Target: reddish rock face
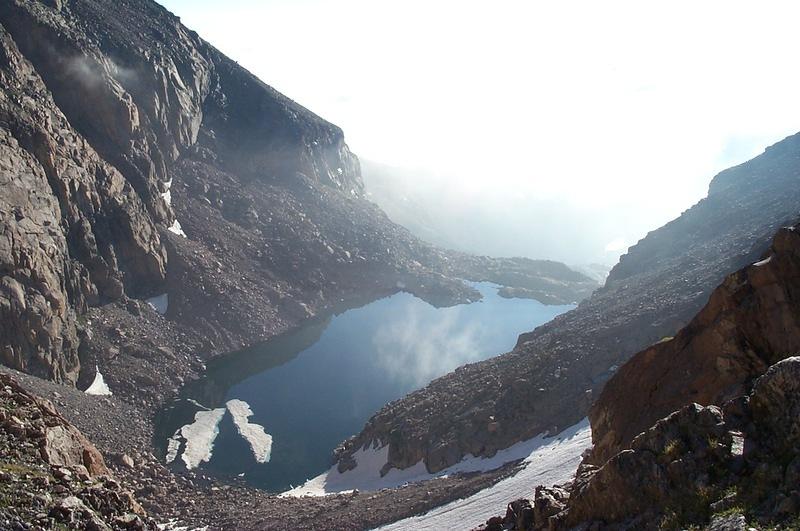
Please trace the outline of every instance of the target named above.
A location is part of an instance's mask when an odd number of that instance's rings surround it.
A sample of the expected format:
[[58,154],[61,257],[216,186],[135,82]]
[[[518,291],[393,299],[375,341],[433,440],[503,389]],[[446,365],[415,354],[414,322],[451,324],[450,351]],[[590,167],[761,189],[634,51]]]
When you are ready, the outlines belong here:
[[608,383],[590,413],[595,445],[590,461],[598,465],[628,446],[635,437],[661,418],[692,402],[704,405],[721,404],[730,399],[747,393],[753,381],[775,363],[800,351],[800,225],[780,230],[762,260],[731,275],[713,292],[707,305],[693,320],[672,339],[657,344],[639,353],[620,369]]
[[547,507],[547,512],[535,512],[530,530],[687,528],[690,524],[708,524],[718,529],[722,518],[734,517],[742,529],[748,521],[794,528],[800,500],[800,358],[800,275],[800,225],[780,229],[762,259],[730,276],[713,292],[707,306],[674,338],[657,344],[637,354],[612,377],[590,414],[595,445],[578,469],[575,480],[566,486],[563,500],[553,500],[545,490],[537,489],[532,507]]

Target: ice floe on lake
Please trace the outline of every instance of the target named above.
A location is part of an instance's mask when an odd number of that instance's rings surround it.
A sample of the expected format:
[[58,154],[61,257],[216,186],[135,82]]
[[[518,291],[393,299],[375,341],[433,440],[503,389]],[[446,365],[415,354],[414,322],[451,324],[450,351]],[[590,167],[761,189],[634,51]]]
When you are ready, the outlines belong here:
[[213,410],[199,411],[195,414],[193,423],[184,426],[177,430],[168,443],[167,463],[174,461],[179,451],[181,441],[185,442],[181,458],[188,470],[195,468],[204,462],[208,462],[212,456],[214,442],[219,432],[219,425],[225,413],[226,408],[218,408]]
[[231,414],[234,424],[239,435],[248,442],[256,461],[263,464],[270,460],[272,445],[272,436],[266,432],[263,426],[248,422],[253,413],[248,403],[239,399],[234,399],[227,402],[225,407],[209,410],[195,401],[189,401],[202,410],[195,413],[194,422],[181,427],[167,440],[166,460],[168,464],[173,462],[180,456],[187,469],[192,469],[212,459],[214,443],[219,433],[219,426],[227,411]]
[[269,461],[271,456],[272,440],[272,436],[266,433],[263,426],[249,422],[248,419],[253,413],[248,403],[234,398],[226,403],[227,409],[231,414],[238,433],[249,443],[255,459],[259,463],[264,463]]

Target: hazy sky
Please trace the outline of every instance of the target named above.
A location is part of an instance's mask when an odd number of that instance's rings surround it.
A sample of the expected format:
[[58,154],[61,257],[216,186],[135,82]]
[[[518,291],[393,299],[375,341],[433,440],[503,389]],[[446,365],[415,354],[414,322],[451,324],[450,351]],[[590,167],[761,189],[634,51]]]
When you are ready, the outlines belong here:
[[703,196],[715,172],[760,153],[764,147],[800,129],[800,73],[795,55],[800,47],[800,2],[679,1],[661,2],[580,1],[358,0],[162,0],[184,23],[274,87],[344,129],[348,143],[359,156],[391,165],[425,168],[452,180],[460,195],[476,197],[513,184],[518,196],[562,200],[593,213],[613,212],[620,218],[618,233],[607,238],[628,243],[675,216]]

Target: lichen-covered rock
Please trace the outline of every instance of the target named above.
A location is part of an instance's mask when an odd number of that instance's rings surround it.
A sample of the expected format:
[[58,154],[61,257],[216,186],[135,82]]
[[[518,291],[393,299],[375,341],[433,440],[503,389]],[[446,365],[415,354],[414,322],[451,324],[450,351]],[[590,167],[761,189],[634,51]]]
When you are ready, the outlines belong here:
[[557,487],[537,486],[534,492],[533,505],[534,516],[533,529],[545,529],[549,528],[551,519],[564,510],[569,494],[567,490],[562,488]]
[[720,515],[713,518],[706,529],[706,531],[747,531],[749,527],[744,516],[740,514],[734,514],[732,515]]
[[723,489],[727,487],[727,466],[733,459],[732,440],[720,409],[714,406],[704,407],[693,403],[661,420],[634,440],[630,448],[619,452],[594,472],[590,479],[572,489],[569,501],[569,516],[564,520],[567,526],[595,520],[614,522],[655,517],[670,507],[690,509],[694,506],[708,507],[704,489]]

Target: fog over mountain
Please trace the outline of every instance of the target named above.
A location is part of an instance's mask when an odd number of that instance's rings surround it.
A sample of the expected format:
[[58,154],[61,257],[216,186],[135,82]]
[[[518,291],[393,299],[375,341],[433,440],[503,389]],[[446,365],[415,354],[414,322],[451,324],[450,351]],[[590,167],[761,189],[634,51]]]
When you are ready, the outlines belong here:
[[674,218],[706,195],[710,179],[719,171],[758,155],[763,148],[795,132],[800,110],[794,102],[800,86],[800,74],[790,66],[800,37],[793,26],[799,7],[791,2],[676,2],[655,6],[630,1],[541,3],[513,0],[497,5],[476,1],[396,2],[293,0],[215,2],[208,0],[166,0],[162,3],[187,25],[270,84],[343,128],[348,144],[369,170],[380,164],[395,169],[364,172],[368,190],[401,224],[399,209],[380,199],[384,191],[407,198],[420,222],[410,228],[437,231],[426,239],[481,253],[549,258],[575,264],[598,262],[614,265],[618,256],[648,232]]
[[[605,205],[581,205],[553,199],[541,198],[513,189],[501,187],[471,190],[458,187],[451,178],[437,176],[425,171],[398,168],[362,160],[362,170],[368,197],[379,205],[393,221],[405,226],[420,237],[438,245],[467,252],[497,256],[539,256],[565,262],[591,275],[603,277],[627,246],[641,237],[636,226],[627,222],[637,209],[631,208],[607,211]],[[587,219],[596,220],[587,224]]]

